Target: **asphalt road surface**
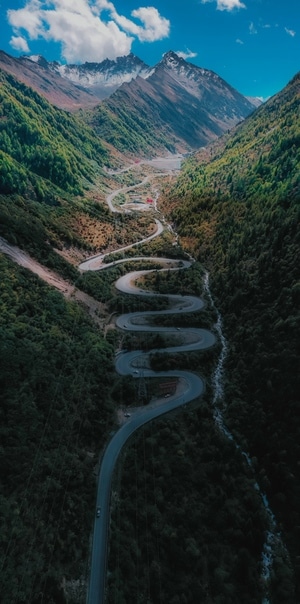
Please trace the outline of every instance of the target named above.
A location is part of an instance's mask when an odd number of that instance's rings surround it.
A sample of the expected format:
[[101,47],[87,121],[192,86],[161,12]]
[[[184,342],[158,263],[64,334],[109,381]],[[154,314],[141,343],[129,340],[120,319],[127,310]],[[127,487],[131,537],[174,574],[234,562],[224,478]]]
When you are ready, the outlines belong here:
[[[107,561],[108,535],[110,516],[110,502],[112,477],[116,461],[122,448],[130,436],[141,426],[152,420],[197,398],[203,393],[204,385],[203,380],[197,375],[183,371],[170,371],[157,373],[145,367],[142,350],[118,354],[116,358],[116,370],[119,374],[126,375],[130,374],[135,378],[139,377],[138,365],[143,366],[143,377],[157,377],[180,378],[184,386],[179,394],[174,394],[167,399],[163,398],[158,406],[157,402],[137,410],[133,410],[125,423],[115,433],[108,444],[101,462],[97,493],[89,590],[87,604],[104,604],[106,579]],[[179,314],[185,312],[191,312],[203,308],[204,302],[198,297],[173,295],[169,297],[176,306],[170,310],[141,313],[128,313],[117,318],[117,326],[125,331],[143,331],[173,333],[178,333],[178,327],[153,327],[148,324],[139,325],[135,323],[141,316],[146,317],[148,321],[151,316],[159,314]],[[187,329],[183,328],[180,331],[183,342],[180,346],[171,347],[166,349],[159,349],[159,351],[172,352],[188,350],[207,349],[215,344],[215,337],[209,330],[193,328]],[[135,271],[117,280],[116,287],[121,291],[143,296],[154,295],[149,292],[144,292],[138,287],[134,283],[138,276],[146,271]],[[184,343],[185,335],[189,336],[191,332],[195,341],[191,343]],[[100,508],[100,514],[97,518],[97,512]]]

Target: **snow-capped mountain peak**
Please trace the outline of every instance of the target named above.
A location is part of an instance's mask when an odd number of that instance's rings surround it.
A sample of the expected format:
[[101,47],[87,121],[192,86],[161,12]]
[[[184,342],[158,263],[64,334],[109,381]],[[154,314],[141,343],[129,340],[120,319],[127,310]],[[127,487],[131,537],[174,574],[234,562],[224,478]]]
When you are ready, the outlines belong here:
[[101,99],[109,96],[125,82],[129,82],[139,76],[145,78],[150,74],[151,68],[135,55],[131,53],[129,55],[118,57],[114,60],[106,59],[100,63],[94,62],[86,62],[82,64],[61,64],[57,62],[47,62],[44,58],[39,55],[33,55],[28,58],[42,66],[47,68],[64,78],[69,80],[74,84],[82,87],[88,90]]

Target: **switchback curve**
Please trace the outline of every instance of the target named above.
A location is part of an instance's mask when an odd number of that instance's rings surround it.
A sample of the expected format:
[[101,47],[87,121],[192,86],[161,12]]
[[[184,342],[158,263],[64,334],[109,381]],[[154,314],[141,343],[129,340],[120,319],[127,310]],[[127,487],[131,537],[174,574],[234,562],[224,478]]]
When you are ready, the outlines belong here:
[[[126,422],[113,435],[104,453],[101,463],[97,493],[96,510],[101,510],[100,516],[95,518],[91,564],[90,580],[87,604],[104,604],[105,600],[108,531],[110,515],[109,509],[112,478],[113,472],[119,453],[128,439],[138,428],[152,420],[177,408],[201,396],[204,389],[204,382],[199,376],[193,373],[179,370],[159,372],[155,372],[145,366],[145,354],[141,351],[119,353],[116,357],[115,368],[120,375],[131,375],[138,378],[139,373],[136,368],[139,364],[143,364],[143,376],[148,377],[158,376],[172,378],[179,378],[184,387],[167,399],[161,398],[140,409],[133,410]],[[163,314],[171,314],[175,315],[200,310],[205,305],[201,299],[193,296],[169,295],[164,297],[171,301],[173,306],[170,310],[129,313],[118,317],[116,326],[125,331],[154,331],[178,334],[178,328],[174,327],[162,328],[146,324],[140,325],[135,322],[142,316],[148,320],[152,315]],[[165,352],[206,349],[214,345],[216,340],[215,336],[208,330],[190,328],[197,340],[190,344],[183,344],[164,349]],[[162,296],[142,289],[133,283],[139,276],[152,271],[148,269],[147,271],[134,271],[120,278],[115,284],[118,290],[124,293],[133,294],[141,296]],[[168,260],[173,264],[178,264],[171,270],[179,270],[190,265],[187,261],[183,266],[181,262]],[[182,328],[181,332],[183,339],[188,330]],[[157,264],[158,258],[153,259]],[[164,267],[160,270],[169,270]],[[102,269],[107,268],[105,264]]]

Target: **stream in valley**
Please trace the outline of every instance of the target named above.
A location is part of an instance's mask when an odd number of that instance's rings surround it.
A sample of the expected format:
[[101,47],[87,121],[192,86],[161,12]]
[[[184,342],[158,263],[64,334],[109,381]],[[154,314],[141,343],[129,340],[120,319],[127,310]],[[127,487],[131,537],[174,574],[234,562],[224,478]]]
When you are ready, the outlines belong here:
[[[217,320],[214,326],[219,338],[221,345],[220,355],[215,369],[212,378],[213,395],[212,400],[213,414],[214,420],[218,428],[235,446],[240,451],[252,473],[255,479],[255,472],[251,458],[247,452],[242,449],[226,426],[224,419],[224,413],[226,409],[226,405],[224,395],[224,366],[228,351],[227,343],[222,330],[222,318],[214,303],[209,284],[209,273],[207,271],[204,277],[204,290],[209,300],[217,315]],[[265,593],[261,604],[271,604],[268,593],[268,585],[270,581],[275,551],[282,551],[287,558],[287,553],[281,538],[274,515],[271,509],[266,495],[261,489],[256,479],[253,487],[259,492],[266,514],[268,523],[268,529],[266,533],[261,559],[261,574],[262,582],[265,587]]]

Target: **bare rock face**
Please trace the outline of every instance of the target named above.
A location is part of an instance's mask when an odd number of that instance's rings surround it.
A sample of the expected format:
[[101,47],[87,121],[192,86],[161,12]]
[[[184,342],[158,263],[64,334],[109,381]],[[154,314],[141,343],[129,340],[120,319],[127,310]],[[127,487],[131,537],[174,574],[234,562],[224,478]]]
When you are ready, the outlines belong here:
[[151,68],[131,53],[127,56],[119,57],[114,60],[107,59],[100,63],[93,63],[87,62],[81,65],[55,65],[61,76],[88,90],[100,99],[103,99],[109,96],[125,82],[129,82],[138,76],[145,77],[150,73]]
[[225,132],[247,116],[255,109],[255,104],[250,101],[213,72],[193,65],[179,57],[171,50],[163,58],[144,78],[138,77],[128,83],[124,83],[110,98],[104,101],[105,106],[113,115],[118,116],[120,106],[127,117],[127,121],[133,120],[137,129],[141,118],[160,131],[170,143],[175,151],[191,151],[205,145]]
[[52,104],[57,107],[71,111],[74,111],[82,107],[87,108],[95,106],[100,100],[87,90],[74,84],[49,68],[49,64],[45,61],[40,63],[35,62],[26,57],[16,58],[12,57],[1,51],[0,52],[0,68],[16,77],[20,81],[29,86],[48,100]]
[[57,61],[51,62],[47,62],[42,56],[38,55],[21,58],[22,61],[29,61],[45,69],[49,72],[58,76],[97,97],[98,101],[108,97],[125,82],[129,82],[138,76],[146,78],[151,70],[144,62],[131,53],[129,55],[117,58],[114,60],[107,59],[100,63],[90,62],[86,62],[82,64],[61,64]]

